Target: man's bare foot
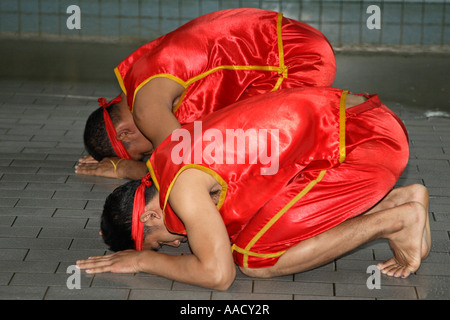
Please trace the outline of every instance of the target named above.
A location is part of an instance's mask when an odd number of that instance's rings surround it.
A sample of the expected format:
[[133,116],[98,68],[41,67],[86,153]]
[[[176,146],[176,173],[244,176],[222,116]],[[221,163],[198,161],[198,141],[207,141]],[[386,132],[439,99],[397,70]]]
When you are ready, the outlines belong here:
[[428,255],[430,251],[431,247],[431,235],[429,219],[428,210],[426,212],[426,217],[425,226],[423,231],[423,235],[421,253],[421,259],[424,260]]
[[396,216],[397,222],[401,222],[401,226],[399,229],[388,236],[390,246],[394,253],[394,257],[383,263],[377,265],[383,274],[396,277],[406,278],[420,267],[421,260],[428,255],[430,248],[430,236],[427,212],[426,208],[420,202],[411,202],[400,206]]

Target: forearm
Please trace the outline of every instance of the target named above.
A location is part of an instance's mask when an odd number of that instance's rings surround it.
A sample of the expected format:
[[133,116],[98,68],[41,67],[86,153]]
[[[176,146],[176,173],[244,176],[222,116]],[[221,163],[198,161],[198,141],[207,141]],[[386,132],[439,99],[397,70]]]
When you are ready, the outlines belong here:
[[99,161],[92,160],[88,159],[80,159],[80,162],[76,165],[75,170],[76,174],[93,175],[103,177],[129,179],[134,180],[139,179],[144,176],[147,172],[147,168],[145,162],[128,159],[110,158],[104,158],[103,160]]
[[[222,272],[220,266],[199,260],[194,254],[180,255],[170,255],[163,253],[148,250],[142,251],[137,261],[139,271],[160,276],[180,282],[218,290],[226,290],[231,284],[229,276],[225,276]],[[234,281],[235,273],[232,277]]]
[[134,180],[138,180],[140,179],[147,174],[148,170],[146,166],[145,162],[128,159],[123,159],[118,163],[116,171],[117,175],[116,176],[120,178]]

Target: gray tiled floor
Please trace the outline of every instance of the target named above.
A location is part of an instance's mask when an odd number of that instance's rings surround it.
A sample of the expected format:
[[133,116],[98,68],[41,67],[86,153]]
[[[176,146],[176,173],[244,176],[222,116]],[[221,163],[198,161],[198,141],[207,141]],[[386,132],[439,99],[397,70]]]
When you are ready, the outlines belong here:
[[[450,219],[450,119],[443,117],[425,118],[424,110],[409,107],[408,103],[393,100],[384,102],[400,115],[409,130],[411,145],[410,163],[398,184],[423,183],[429,188],[431,196],[430,214],[433,242],[431,253],[416,274],[406,279],[394,279],[381,276],[381,289],[369,290],[366,285],[368,275],[367,267],[388,258],[391,253],[386,242],[378,241],[368,244],[323,267],[304,273],[267,280],[249,278],[239,273],[235,282],[229,290],[222,292],[204,289],[145,274],[130,275],[124,274],[81,275],[81,289],[68,289],[66,285],[71,274],[66,271],[78,259],[106,253],[106,249],[98,235],[99,218],[105,197],[123,181],[111,179],[75,175],[73,169],[78,158],[85,154],[81,138],[86,117],[96,105],[96,96],[114,97],[117,87],[108,83],[80,83],[14,80],[0,80],[0,299],[207,299],[227,300],[238,299],[279,299],[283,300],[322,299],[450,299],[450,275],[449,241]],[[188,252],[185,246],[177,252]]]

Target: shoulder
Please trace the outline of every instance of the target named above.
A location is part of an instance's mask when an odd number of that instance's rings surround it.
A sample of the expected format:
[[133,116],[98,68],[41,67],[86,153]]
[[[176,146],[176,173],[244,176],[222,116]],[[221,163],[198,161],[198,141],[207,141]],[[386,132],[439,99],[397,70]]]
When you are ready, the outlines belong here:
[[171,196],[172,195],[178,198],[185,198],[202,193],[210,194],[212,192],[217,191],[220,185],[216,179],[209,173],[200,169],[194,168],[189,168],[181,172],[173,183]]

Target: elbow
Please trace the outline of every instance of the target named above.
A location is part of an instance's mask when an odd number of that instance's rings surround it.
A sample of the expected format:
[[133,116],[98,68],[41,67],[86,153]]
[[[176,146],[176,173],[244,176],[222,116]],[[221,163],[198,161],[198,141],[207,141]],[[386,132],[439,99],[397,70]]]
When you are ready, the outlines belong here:
[[135,104],[134,108],[133,109],[133,120],[135,124],[138,129],[147,139],[151,141],[155,148],[158,144],[155,145],[155,132],[153,118],[149,116],[149,110],[145,110],[140,104]]
[[236,269],[233,263],[233,266],[229,268],[226,268],[226,270],[219,270],[217,269],[210,273],[209,279],[207,287],[211,288],[212,289],[222,291],[226,291],[233,283],[235,279],[236,275]]
[[134,122],[137,124],[138,124],[144,121],[143,116],[144,118],[144,114],[142,109],[139,104],[135,104],[135,105],[133,108],[133,114],[132,112]]
[[221,291],[225,291],[228,290],[233,283],[235,279],[235,270],[234,273],[224,277],[221,277],[220,280],[216,281],[215,285],[214,285],[213,289]]

